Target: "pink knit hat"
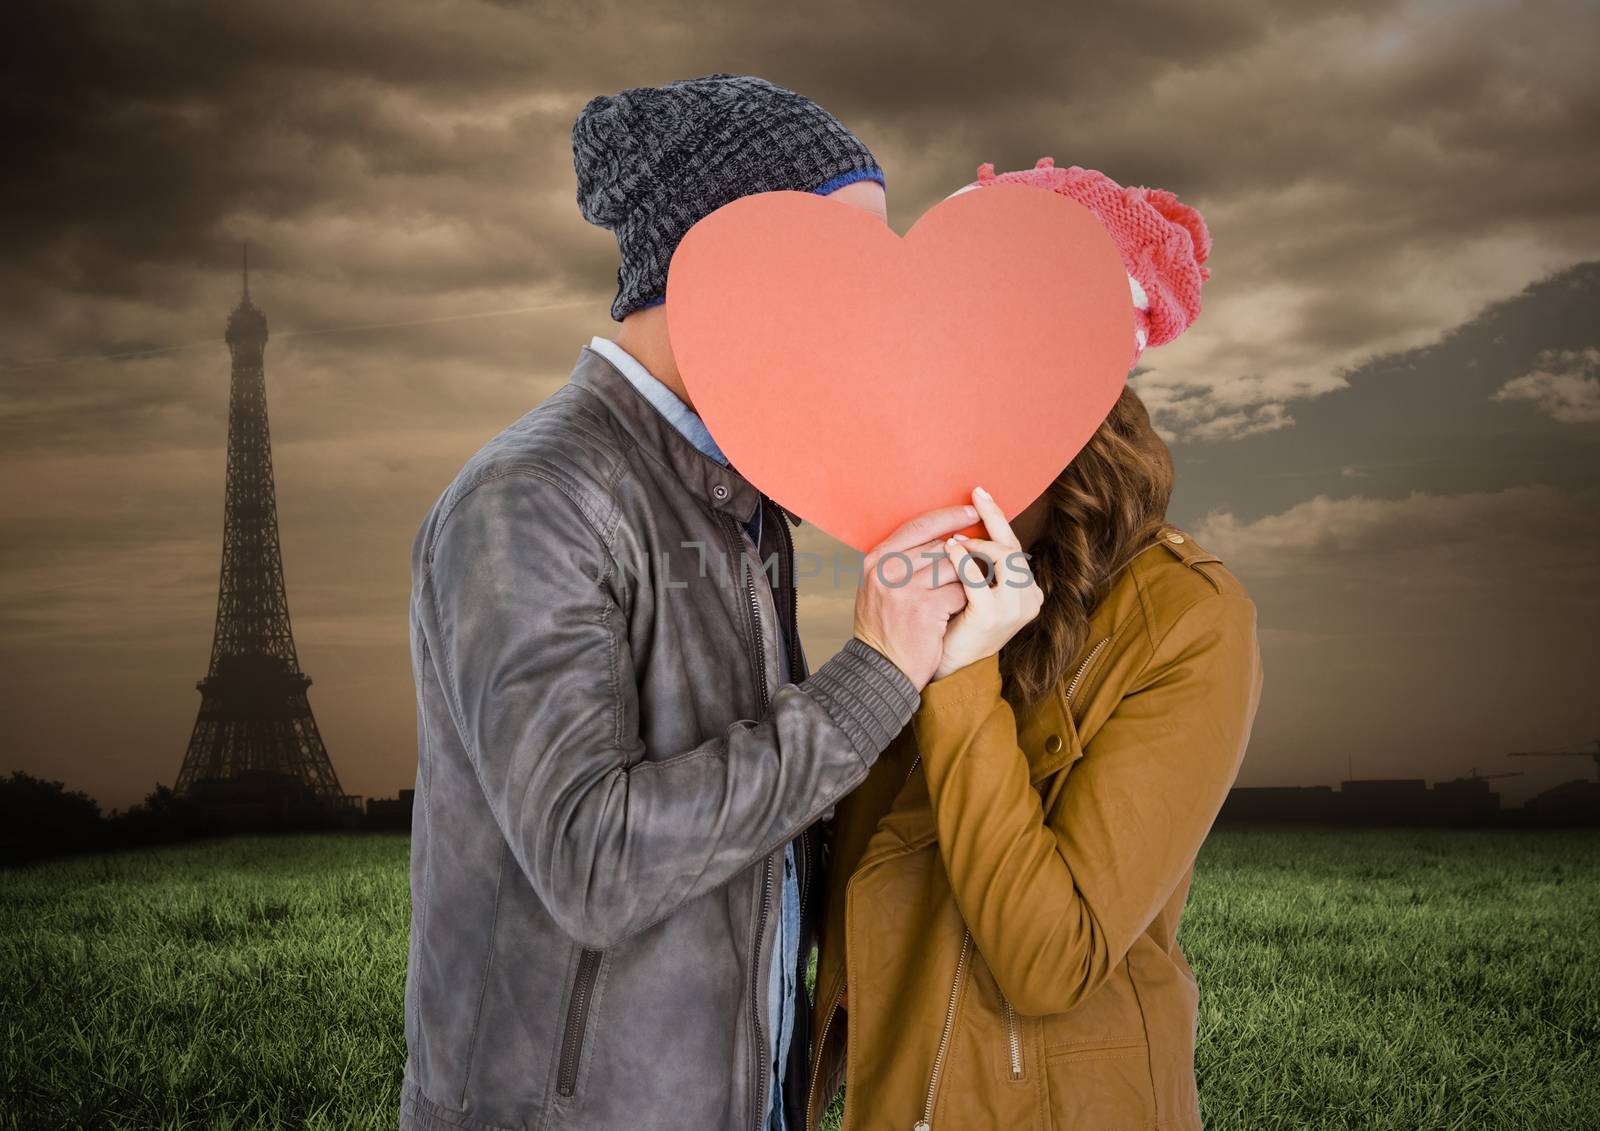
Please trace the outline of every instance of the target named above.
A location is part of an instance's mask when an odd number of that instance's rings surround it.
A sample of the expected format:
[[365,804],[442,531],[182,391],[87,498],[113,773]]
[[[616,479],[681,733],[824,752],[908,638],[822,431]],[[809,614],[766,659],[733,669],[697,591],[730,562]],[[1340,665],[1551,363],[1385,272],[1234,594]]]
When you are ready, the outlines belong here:
[[1055,168],[1052,156],[1039,158],[1033,169],[995,175],[993,162],[978,165],[978,179],[951,195],[996,183],[1028,184],[1062,193],[1087,207],[1102,221],[1120,251],[1128,275],[1136,319],[1136,341],[1129,367],[1136,363],[1146,346],[1159,346],[1174,339],[1199,317],[1201,284],[1212,274],[1205,265],[1212,243],[1204,220],[1194,208],[1180,203],[1171,191],[1142,187],[1123,187],[1100,172],[1075,165],[1065,169]]

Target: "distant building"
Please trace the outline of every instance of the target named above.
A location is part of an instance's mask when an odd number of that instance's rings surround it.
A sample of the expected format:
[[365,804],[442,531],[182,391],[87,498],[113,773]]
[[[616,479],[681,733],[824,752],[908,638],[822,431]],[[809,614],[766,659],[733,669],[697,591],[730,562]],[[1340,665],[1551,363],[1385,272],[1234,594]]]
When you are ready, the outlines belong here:
[[1542,825],[1600,825],[1600,782],[1579,779],[1559,784],[1528,800],[1523,807],[1524,823]]
[[414,789],[399,790],[398,799],[370,798],[367,802],[367,824],[368,828],[409,830],[411,826],[414,797]]
[[1531,798],[1519,809],[1503,809],[1500,795],[1491,789],[1490,779],[1515,774],[1473,775],[1436,782],[1430,787],[1424,779],[1352,779],[1341,782],[1337,790],[1324,786],[1288,787],[1238,787],[1230,791],[1217,818],[1219,822],[1262,823],[1319,823],[1337,825],[1444,826],[1553,826],[1600,825],[1600,782],[1580,780],[1564,783]]
[[1499,795],[1491,791],[1488,780],[1477,775],[1436,782],[1431,789],[1432,810],[1441,823],[1466,825],[1495,823],[1501,808]]
[[1259,823],[1282,822],[1310,822],[1339,823],[1342,817],[1341,797],[1328,786],[1304,787],[1240,787],[1229,791],[1218,820]]
[[1419,779],[1354,779],[1340,782],[1345,821],[1356,824],[1380,824],[1433,823],[1427,819],[1432,816],[1426,780]]

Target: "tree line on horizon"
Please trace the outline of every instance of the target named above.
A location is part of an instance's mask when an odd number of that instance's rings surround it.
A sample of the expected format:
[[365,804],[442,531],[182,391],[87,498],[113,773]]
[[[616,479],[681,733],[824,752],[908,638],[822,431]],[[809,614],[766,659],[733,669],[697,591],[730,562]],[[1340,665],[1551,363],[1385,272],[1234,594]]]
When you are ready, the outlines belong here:
[[61,781],[50,781],[19,770],[0,780],[0,863],[12,864],[56,856],[189,840],[224,832],[205,812],[167,786],[157,783],[144,800],[124,810],[102,813],[99,803],[85,792],[70,790]]

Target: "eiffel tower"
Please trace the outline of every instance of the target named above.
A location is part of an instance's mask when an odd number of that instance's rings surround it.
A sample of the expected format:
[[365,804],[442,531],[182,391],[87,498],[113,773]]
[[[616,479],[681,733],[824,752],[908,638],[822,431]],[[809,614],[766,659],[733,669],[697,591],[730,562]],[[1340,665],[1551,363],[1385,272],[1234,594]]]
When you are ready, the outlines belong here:
[[225,336],[232,358],[224,526],[218,608],[208,673],[196,685],[203,698],[177,782],[177,792],[212,810],[251,824],[296,821],[351,810],[356,799],[343,793],[309,705],[307,690],[312,682],[300,669],[292,636],[280,552],[263,361],[268,332],[265,314],[250,300],[247,249],[243,252],[241,299],[228,318]]

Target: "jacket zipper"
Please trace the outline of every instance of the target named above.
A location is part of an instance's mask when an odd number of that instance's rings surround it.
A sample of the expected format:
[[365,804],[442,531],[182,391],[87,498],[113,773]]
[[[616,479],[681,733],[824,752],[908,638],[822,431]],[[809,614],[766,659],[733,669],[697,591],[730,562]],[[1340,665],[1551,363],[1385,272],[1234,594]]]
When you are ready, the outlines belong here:
[[967,961],[972,942],[970,929],[964,932],[963,941],[950,994],[939,1044],[931,1071],[922,1118],[914,1125],[914,1131],[931,1131],[931,1119],[944,1060],[947,1053],[959,1000],[960,990],[967,968]]
[[1064,697],[1070,701],[1083,675],[1100,650],[1110,641],[1111,637],[1105,637],[1098,642],[1082,662],[1069,684]]
[[1013,1080],[1021,1079],[1023,1075],[1023,1065],[1020,1026],[1016,1010],[1001,990],[1002,1005],[1006,1022],[1009,1050],[1010,1075]]
[[737,520],[723,512],[725,524],[731,539],[730,546],[733,552],[733,560],[738,562],[746,584],[747,601],[751,616],[752,640],[752,659],[758,684],[760,710],[764,712],[769,704],[770,691],[762,649],[761,618],[758,592],[754,578],[755,571],[745,569],[743,554],[744,539],[737,527]]
[[805,830],[795,840],[795,847],[797,878],[797,884],[801,909],[805,907],[809,877],[810,863],[809,830]]
[[[767,1040],[760,1018],[760,1004],[763,988],[761,976],[761,945],[769,915],[770,896],[774,881],[773,859],[769,853],[764,866],[760,897],[760,909],[752,952],[751,995],[752,1026],[755,1037],[756,1087],[753,1094],[752,1126],[758,1131],[765,1125],[769,1096]],[[752,658],[757,678],[760,712],[764,714],[769,704],[770,690],[766,674],[762,643],[760,605],[753,570],[745,570],[743,552],[744,540],[737,526],[737,520],[725,512],[719,511],[730,539],[730,549],[745,578],[752,633]]]
[[[805,1127],[807,1131],[816,1126],[817,1114],[815,1110],[817,1101],[817,1092],[820,1073],[812,1075],[808,1092]],[[842,985],[835,995],[824,1020],[820,1035],[815,1047],[819,1050],[825,1049],[828,1033],[837,1010],[839,1001],[843,994],[844,989]]]
[[769,1098],[767,1038],[760,1020],[759,1001],[764,988],[760,974],[761,942],[768,917],[768,905],[773,882],[773,863],[769,855],[764,869],[761,890],[761,907],[752,954],[752,1018],[756,1040],[757,1069],[753,1125],[758,1131],[768,1123],[766,1116]]
[[557,1089],[559,1096],[571,1097],[575,1090],[577,1073],[593,988],[602,956],[600,951],[585,949],[581,951],[575,983],[569,1003],[558,1067]]
[[[783,547],[788,603],[786,639],[789,682],[797,682],[803,677],[797,615],[797,588],[793,567],[794,548],[787,511],[775,504],[768,513],[775,512],[779,518],[779,531]],[[812,847],[805,832],[797,840],[798,885],[801,907],[805,907],[812,869],[811,862]]]

